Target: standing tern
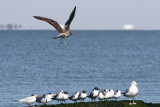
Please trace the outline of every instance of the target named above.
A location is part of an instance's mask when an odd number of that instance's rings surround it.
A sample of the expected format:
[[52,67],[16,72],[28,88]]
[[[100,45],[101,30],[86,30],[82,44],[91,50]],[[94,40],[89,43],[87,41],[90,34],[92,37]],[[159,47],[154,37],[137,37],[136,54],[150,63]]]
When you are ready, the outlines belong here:
[[68,97],[68,92],[64,91],[63,95],[63,99],[62,99],[64,102],[64,104],[67,99],[68,99],[69,95]]
[[79,96],[79,92],[77,92],[70,97],[68,98],[71,100],[75,102],[77,102]]
[[54,96],[55,97],[51,99],[56,100],[61,102],[62,100],[63,102],[64,94],[63,90],[62,89],[59,93]]
[[84,103],[84,100],[87,96],[87,94],[85,90],[83,90],[82,93],[79,94],[79,99],[83,101]]
[[99,93],[98,90],[101,90],[97,87],[96,87],[92,90],[94,91],[91,91],[90,95],[87,97],[92,98],[90,99],[95,101]]
[[48,102],[52,101],[52,97],[57,94],[48,93],[47,95],[43,95],[42,97],[38,97],[36,100],[36,102],[40,103],[44,103],[46,106],[46,103],[50,103]]
[[32,104],[36,101],[36,97],[40,97],[36,95],[31,95],[31,96],[21,99],[15,99],[15,101],[22,102],[20,103],[26,104],[30,106]]
[[101,100],[105,100],[104,99],[105,94],[104,91],[101,91],[100,93],[99,91],[98,97],[99,101]]
[[118,91],[114,92],[113,98],[115,98],[117,100],[121,95],[121,91],[120,90],[116,90]]

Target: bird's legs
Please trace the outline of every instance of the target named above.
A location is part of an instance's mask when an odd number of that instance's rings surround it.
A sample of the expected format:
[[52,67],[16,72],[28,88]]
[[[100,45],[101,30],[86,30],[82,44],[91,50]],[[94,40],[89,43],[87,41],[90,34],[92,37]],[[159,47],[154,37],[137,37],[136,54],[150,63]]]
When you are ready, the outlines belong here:
[[66,42],[64,37],[65,46],[66,46]]
[[133,98],[133,103],[131,104],[136,104],[134,101],[134,96]]
[[63,43],[62,42],[62,38],[60,39],[61,41],[61,46]]
[[132,105],[130,98],[129,99],[130,102],[129,105]]

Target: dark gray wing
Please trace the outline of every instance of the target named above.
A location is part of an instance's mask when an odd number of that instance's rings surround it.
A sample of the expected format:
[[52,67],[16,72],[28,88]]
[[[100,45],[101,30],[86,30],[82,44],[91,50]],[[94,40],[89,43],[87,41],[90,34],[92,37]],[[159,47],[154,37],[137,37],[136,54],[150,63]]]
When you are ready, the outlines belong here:
[[118,91],[118,90],[114,92],[114,95],[117,95]]
[[129,92],[129,88],[124,92],[124,96]]
[[70,25],[75,15],[76,7],[75,5],[75,7],[70,15],[70,17],[69,18],[65,24],[65,31],[64,32],[68,31],[70,27]]
[[124,92],[127,93],[129,92],[129,88]]
[[52,100],[56,100],[56,99],[58,95],[57,93],[52,99]]
[[78,97],[79,100],[82,93],[80,93]]
[[45,95],[44,95],[40,97],[36,97],[36,102],[41,103],[41,99],[45,97]]
[[58,32],[59,33],[63,33],[63,28],[62,30],[61,26],[58,24],[59,23],[54,20],[48,18],[37,16],[32,16],[35,18],[39,20],[42,20],[47,22],[54,27],[55,27],[55,28]]
[[93,97],[93,92],[91,92],[89,96],[90,98]]
[[71,101],[73,97],[74,99],[75,95],[71,95],[73,96],[69,97],[69,98]]

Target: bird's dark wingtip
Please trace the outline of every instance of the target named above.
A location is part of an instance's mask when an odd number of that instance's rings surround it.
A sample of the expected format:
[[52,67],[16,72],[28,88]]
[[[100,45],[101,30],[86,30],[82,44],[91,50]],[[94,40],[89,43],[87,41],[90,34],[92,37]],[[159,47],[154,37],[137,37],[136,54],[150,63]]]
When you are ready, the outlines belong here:
[[37,16],[32,16],[37,19],[39,19],[43,17]]
[[37,19],[38,16],[32,16]]
[[74,12],[76,9],[76,5],[74,8]]

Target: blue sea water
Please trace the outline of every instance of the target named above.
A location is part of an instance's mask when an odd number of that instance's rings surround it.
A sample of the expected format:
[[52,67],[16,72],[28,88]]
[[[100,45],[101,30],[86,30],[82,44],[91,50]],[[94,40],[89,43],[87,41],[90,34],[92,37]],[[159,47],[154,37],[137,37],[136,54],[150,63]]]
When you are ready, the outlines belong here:
[[[159,91],[160,81],[160,31],[124,31],[108,30],[97,31],[87,30],[89,31],[81,30],[73,30],[73,35],[66,39],[68,45],[66,46],[60,44],[60,39],[55,40],[51,38],[57,35],[56,31],[49,31],[45,30],[39,31],[32,31],[0,31],[0,96],[1,94],[0,103],[0,107],[22,107],[25,105],[18,102],[15,102],[14,99],[24,98],[33,94],[40,95],[50,93],[57,93],[61,90],[68,91],[70,96],[77,91],[81,92],[82,90],[86,90],[88,94],[95,86],[104,89],[111,89],[115,90],[119,89],[123,92],[128,88],[133,80],[137,81],[139,90],[139,94],[134,98],[137,100],[142,100],[146,102],[160,103],[160,95]],[[120,96],[119,100],[128,100],[124,96]],[[57,101],[53,101],[48,104],[57,104]],[[86,99],[86,101],[90,101],[90,99]],[[69,103],[72,101],[66,101]]]

